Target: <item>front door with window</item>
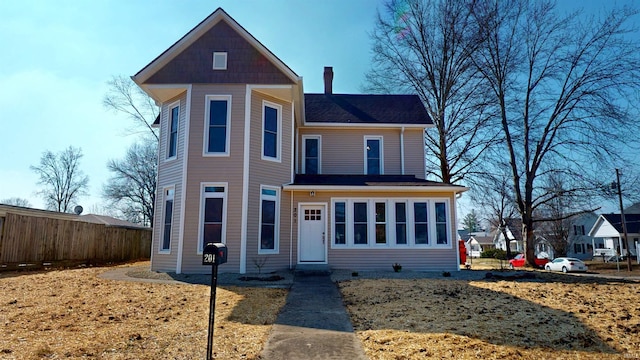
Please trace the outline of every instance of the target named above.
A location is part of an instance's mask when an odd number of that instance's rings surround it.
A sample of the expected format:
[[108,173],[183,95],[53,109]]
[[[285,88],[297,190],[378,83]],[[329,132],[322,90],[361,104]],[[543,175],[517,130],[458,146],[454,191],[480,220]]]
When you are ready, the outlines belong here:
[[299,227],[300,225],[299,251],[300,255],[299,262],[318,262],[322,263],[326,262],[326,206],[322,205],[301,205]]

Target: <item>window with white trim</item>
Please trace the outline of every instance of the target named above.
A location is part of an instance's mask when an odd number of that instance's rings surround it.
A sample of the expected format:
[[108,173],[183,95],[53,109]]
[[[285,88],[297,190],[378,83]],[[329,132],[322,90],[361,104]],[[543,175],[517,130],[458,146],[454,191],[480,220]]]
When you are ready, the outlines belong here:
[[213,52],[213,64],[212,69],[215,70],[226,70],[227,68],[227,52]]
[[204,156],[229,156],[229,151],[230,135],[231,95],[207,95],[205,98],[205,121]]
[[171,159],[176,157],[177,151],[178,134],[178,130],[180,110],[179,102],[169,106],[169,122],[168,143],[167,159]]
[[280,161],[281,151],[281,142],[282,110],[282,106],[271,102],[263,101],[262,108],[263,108],[262,147],[262,159],[277,161]]
[[342,201],[340,202],[335,202],[334,207],[334,214],[333,212],[334,220],[334,245],[346,245],[346,203]]
[[440,245],[444,245],[448,244],[448,225],[447,218],[446,203],[442,202],[435,202],[435,215],[436,237],[436,244]]
[[377,175],[384,174],[383,163],[383,138],[380,136],[364,136],[364,173],[368,175]]
[[174,195],[175,191],[173,186],[168,188],[164,188],[163,192],[164,196],[164,208],[163,227],[162,242],[160,250],[162,252],[166,252],[170,251],[171,244],[172,230],[173,207],[174,201]]
[[321,135],[303,135],[302,138],[302,152],[303,156],[302,171],[305,174],[321,174]]
[[259,243],[259,254],[273,254],[278,253],[279,247],[279,215],[280,211],[279,200],[279,188],[266,186],[261,186],[260,218]]
[[368,245],[368,206],[367,202],[354,202],[353,205],[353,245]]
[[387,244],[387,219],[386,202],[375,202],[375,244]]
[[200,242],[198,246],[198,251],[201,252],[206,244],[211,243],[226,243],[226,229],[227,197],[227,183],[203,183],[202,190],[200,224]]
[[406,202],[395,202],[395,243],[398,245],[407,245],[407,225],[406,206]]
[[427,199],[408,198],[404,199],[393,199],[333,198],[332,203],[332,238],[331,247],[336,248],[374,248],[378,247],[403,248],[411,247],[422,248],[451,248],[451,225],[450,200],[445,198]]

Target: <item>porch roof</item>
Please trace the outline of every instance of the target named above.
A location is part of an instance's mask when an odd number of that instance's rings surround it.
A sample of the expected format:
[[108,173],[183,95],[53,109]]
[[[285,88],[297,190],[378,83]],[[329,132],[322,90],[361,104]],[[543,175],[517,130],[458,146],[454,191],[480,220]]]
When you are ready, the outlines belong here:
[[465,187],[417,178],[413,175],[320,175],[298,174],[294,177],[294,182],[283,186],[284,190],[319,190],[324,189],[347,190],[355,189],[364,190],[374,190],[377,188],[383,189],[414,190],[419,187],[422,190],[427,190],[463,192],[469,189]]
[[[628,234],[635,234],[640,233],[640,214],[625,214],[625,221]],[[621,214],[602,214],[602,217],[610,224],[620,233],[624,233],[623,232],[621,220]]]

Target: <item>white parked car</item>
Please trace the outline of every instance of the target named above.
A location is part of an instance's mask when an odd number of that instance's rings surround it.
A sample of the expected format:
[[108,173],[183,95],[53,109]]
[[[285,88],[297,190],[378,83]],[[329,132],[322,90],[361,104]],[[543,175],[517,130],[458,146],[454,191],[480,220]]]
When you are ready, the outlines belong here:
[[586,272],[588,269],[587,265],[582,261],[575,258],[559,257],[550,262],[545,265],[545,270],[552,271],[561,271],[565,273],[577,271]]

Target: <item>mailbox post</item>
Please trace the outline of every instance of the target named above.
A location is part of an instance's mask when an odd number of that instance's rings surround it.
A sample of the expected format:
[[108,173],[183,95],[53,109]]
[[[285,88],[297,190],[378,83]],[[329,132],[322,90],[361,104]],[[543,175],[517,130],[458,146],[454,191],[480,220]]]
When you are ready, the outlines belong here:
[[214,328],[216,291],[217,282],[218,265],[223,264],[227,262],[227,248],[225,244],[221,243],[208,243],[203,250],[203,257],[202,264],[212,266],[210,297],[210,309],[208,329],[207,354],[205,359],[210,360],[212,359],[212,352]]

